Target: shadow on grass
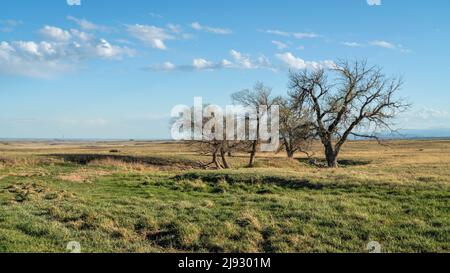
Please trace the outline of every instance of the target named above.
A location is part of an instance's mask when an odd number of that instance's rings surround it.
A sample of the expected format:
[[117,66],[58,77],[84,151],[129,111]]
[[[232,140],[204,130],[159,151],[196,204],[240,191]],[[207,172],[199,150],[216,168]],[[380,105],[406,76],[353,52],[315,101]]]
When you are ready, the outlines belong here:
[[[339,167],[345,167],[360,166],[364,166],[368,165],[372,163],[372,161],[368,160],[358,160],[345,159],[341,160],[338,160],[338,163]],[[296,158],[299,162],[313,166],[326,167],[326,161],[322,160],[313,160],[305,158]]]
[[51,154],[46,156],[61,158],[65,161],[83,165],[89,164],[90,162],[98,160],[114,160],[123,162],[128,163],[136,163],[149,165],[173,167],[180,166],[194,168],[200,168],[203,166],[201,163],[190,160],[185,159],[163,158],[159,157],[141,156],[120,155],[102,154]]
[[298,179],[276,176],[252,176],[242,175],[220,174],[210,173],[206,174],[194,173],[186,173],[174,177],[175,180],[195,180],[199,179],[207,183],[215,184],[220,182],[225,181],[230,184],[235,184],[239,183],[248,184],[269,184],[292,189],[300,189],[304,188],[318,190],[322,189],[325,185],[318,183],[313,183],[308,180],[304,179]]

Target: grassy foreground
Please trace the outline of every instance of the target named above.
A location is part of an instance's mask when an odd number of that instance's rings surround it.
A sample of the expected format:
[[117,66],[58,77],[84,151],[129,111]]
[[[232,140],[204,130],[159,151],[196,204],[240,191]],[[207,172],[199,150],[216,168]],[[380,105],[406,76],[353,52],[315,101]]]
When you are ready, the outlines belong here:
[[[246,155],[236,155],[231,159],[234,169],[219,171],[198,169],[199,161],[207,162],[209,158],[196,155],[180,144],[132,142],[112,143],[0,143],[0,252],[67,252],[66,246],[69,241],[80,241],[83,252],[335,252],[366,252],[368,241],[380,242],[383,252],[450,252],[450,141],[396,141],[387,146],[380,146],[373,142],[351,142],[345,146],[340,168],[335,170],[317,168],[308,164],[305,159],[287,160],[283,155],[259,154],[257,169],[245,169]],[[317,155],[322,155],[317,145]]]

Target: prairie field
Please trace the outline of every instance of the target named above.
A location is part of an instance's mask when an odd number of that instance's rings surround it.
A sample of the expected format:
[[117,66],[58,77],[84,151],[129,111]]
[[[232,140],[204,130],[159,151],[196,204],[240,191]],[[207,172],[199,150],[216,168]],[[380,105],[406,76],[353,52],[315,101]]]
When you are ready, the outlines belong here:
[[[170,142],[0,142],[0,252],[67,252],[67,243],[74,240],[80,243],[82,252],[341,252],[367,252],[367,244],[372,241],[378,242],[383,252],[450,252],[450,140],[395,140],[381,145],[371,141],[351,141],[344,146],[337,169],[322,168],[312,164],[300,153],[296,159],[287,159],[284,153],[274,154],[258,154],[256,168],[246,168],[248,154],[233,154],[230,160],[232,168],[228,170],[203,169],[201,164],[211,161],[208,156],[199,155],[182,143]],[[321,147],[317,143],[313,148],[319,161],[323,159]]]

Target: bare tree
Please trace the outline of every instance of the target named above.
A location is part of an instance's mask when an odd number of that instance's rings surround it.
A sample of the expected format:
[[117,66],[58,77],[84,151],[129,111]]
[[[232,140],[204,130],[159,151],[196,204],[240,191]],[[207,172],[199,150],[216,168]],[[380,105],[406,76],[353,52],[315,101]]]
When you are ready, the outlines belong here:
[[217,169],[228,169],[232,167],[227,158],[228,151],[232,151],[233,148],[234,147],[225,140],[219,140],[213,139],[209,140],[205,140],[193,141],[189,141],[189,145],[201,154],[204,155],[211,155],[211,161],[203,166],[206,167],[213,165]]
[[[204,116],[202,120],[201,124],[192,123],[193,130],[197,129],[202,131],[202,139],[190,141],[191,146],[192,146],[200,153],[206,155],[211,155],[212,159],[213,160],[204,166],[207,167],[213,164],[218,170],[223,168],[227,169],[231,168],[231,165],[227,159],[227,155],[233,152],[235,148],[235,144],[231,141],[226,140],[224,132],[226,131],[226,121],[224,117],[221,118],[221,120],[217,120],[218,124],[222,123],[223,128],[223,132],[221,134],[218,130],[214,124],[211,132],[207,132],[203,130],[206,124],[214,118],[205,116]],[[208,106],[204,104],[203,109]],[[214,117],[218,113],[213,113]],[[221,163],[219,160],[220,157]]]
[[[219,131],[216,135],[216,130],[218,130],[214,124],[211,131],[203,131],[205,125],[215,117],[217,113],[213,112],[211,116],[203,116],[201,122],[194,122],[194,115],[195,109],[193,106],[190,111],[190,126],[189,139],[193,136],[195,131],[201,132],[201,138],[199,139],[185,140],[184,142],[199,154],[211,156],[211,161],[205,164],[202,164],[205,169],[212,165],[217,169],[227,169],[232,167],[227,158],[228,156],[237,149],[237,143],[225,140],[224,135],[221,138]],[[219,124],[223,121],[223,130],[226,131],[226,123],[224,117],[222,120],[218,119],[217,121]],[[204,104],[201,109],[201,113],[203,114],[205,109],[210,105]],[[178,120],[174,117],[171,121],[172,125]]]
[[340,61],[330,70],[319,69],[311,71],[290,72],[290,94],[296,106],[310,109],[314,115],[314,127],[324,147],[328,167],[338,167],[337,159],[343,145],[351,135],[358,137],[371,138],[377,138],[376,132],[380,130],[392,130],[392,122],[399,112],[405,111],[409,106],[404,100],[395,97],[402,85],[402,80],[395,77],[385,77],[380,67],[367,65],[366,61],[358,61],[352,62]]
[[248,166],[253,167],[255,163],[256,154],[260,141],[259,128],[260,130],[260,117],[265,113],[260,113],[259,106],[267,105],[267,111],[270,111],[271,107],[276,104],[279,98],[273,98],[271,95],[272,89],[266,86],[262,82],[257,82],[253,88],[253,90],[248,90],[248,89],[232,94],[232,99],[234,103],[240,105],[253,107],[258,110],[256,114],[257,118],[256,125],[257,123],[256,134],[256,140],[252,140],[249,142],[250,150],[250,157]]
[[280,150],[285,150],[287,154],[288,158],[293,158],[296,152],[301,152],[310,156],[308,151],[310,148],[315,135],[314,125],[311,113],[304,109],[298,109],[287,99],[280,100],[280,136],[281,140],[280,145]]

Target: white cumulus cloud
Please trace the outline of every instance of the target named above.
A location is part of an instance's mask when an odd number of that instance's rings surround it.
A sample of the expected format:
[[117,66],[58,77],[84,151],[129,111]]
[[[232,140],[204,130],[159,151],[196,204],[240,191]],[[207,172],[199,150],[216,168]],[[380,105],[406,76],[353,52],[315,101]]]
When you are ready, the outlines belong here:
[[170,62],[166,62],[162,64],[154,65],[144,70],[157,71],[162,71],[166,72],[173,71],[192,71],[207,70],[230,69],[256,69],[265,68],[272,69],[271,65],[267,58],[263,56],[253,59],[250,55],[241,53],[241,52],[234,50],[230,50],[231,60],[223,59],[219,62],[215,62],[202,58],[195,58],[192,62],[192,64],[176,66]]
[[233,49],[229,52],[231,59],[221,59],[223,61],[215,62],[202,58],[197,58],[192,61],[192,64],[184,65],[175,65],[170,62],[154,65],[144,69],[146,70],[153,71],[162,71],[166,72],[173,71],[190,71],[209,70],[232,69],[243,69],[247,70],[258,69],[268,69],[273,71],[277,71],[280,69],[296,69],[294,70],[307,69],[333,68],[337,67],[334,62],[330,60],[318,61],[306,61],[289,52],[277,54],[275,55],[277,59],[281,61],[281,65],[273,65],[268,58],[262,55],[255,58],[248,54],[243,53]]
[[69,41],[72,37],[69,31],[56,27],[52,26],[46,26],[40,30],[41,35],[42,35],[46,38],[57,41]]
[[372,46],[388,49],[395,50],[399,51],[403,53],[410,53],[413,51],[409,49],[400,44],[393,44],[393,43],[381,40],[375,40],[368,43]]
[[335,67],[335,63],[333,61],[329,60],[317,62],[315,61],[306,61],[296,56],[290,52],[288,52],[284,53],[276,54],[276,57],[286,66],[290,69],[300,70],[305,69],[331,68]]
[[282,42],[274,40],[272,40],[272,44],[273,44],[278,48],[276,49],[282,50],[288,48],[288,45]]
[[192,65],[194,68],[199,70],[204,69],[210,69],[214,68],[215,64],[212,62],[202,58],[196,58],[198,59],[194,59]]
[[349,47],[363,47],[364,45],[360,43],[354,42],[343,42],[342,44]]
[[199,22],[195,22],[191,24],[191,26],[192,28],[199,31],[203,31],[216,34],[231,34],[232,32],[230,29],[213,27],[201,25]]
[[127,28],[128,33],[135,38],[147,44],[156,49],[163,50],[167,49],[165,42],[167,40],[171,40],[176,38],[169,33],[166,29],[154,26],[136,24],[134,25],[128,25]]
[[263,32],[268,34],[286,37],[292,37],[297,39],[318,38],[322,36],[318,34],[313,32],[288,32],[280,30],[272,29],[268,29],[270,30],[260,30],[258,31]]
[[259,31],[274,35],[282,36],[287,37],[291,36],[291,33],[279,30],[274,30],[270,29],[272,30],[261,30]]
[[106,40],[104,39],[100,39],[95,46],[95,55],[102,58],[109,59],[119,58],[124,55],[129,55],[129,56],[133,55],[133,51],[127,48],[122,47],[113,45]]
[[359,47],[364,47],[369,46],[398,51],[404,53],[408,53],[413,52],[409,49],[404,47],[403,45],[399,44],[394,44],[394,43],[383,40],[373,40],[367,43],[349,42],[342,42],[341,44],[345,45],[345,46],[354,48]]
[[39,41],[0,41],[0,74],[6,74],[19,75],[33,77],[49,77],[69,70],[73,70],[75,66],[79,61],[87,59],[120,59],[125,56],[133,56],[134,52],[131,48],[114,45],[104,39],[97,39],[92,35],[75,29],[67,30],[52,26],[46,26],[39,31],[45,40]]
[[383,48],[390,49],[396,49],[397,47],[397,46],[389,42],[381,40],[375,40],[370,42],[370,45]]
[[292,34],[293,36],[294,37],[298,39],[313,38],[317,38],[321,36],[315,33],[309,33],[297,32]]
[[69,16],[65,17],[68,18],[66,19],[72,21],[77,24],[80,28],[86,31],[97,31],[95,30],[103,31],[107,31],[108,29],[108,28],[104,26],[98,25],[92,22],[85,19],[80,19],[69,15]]

